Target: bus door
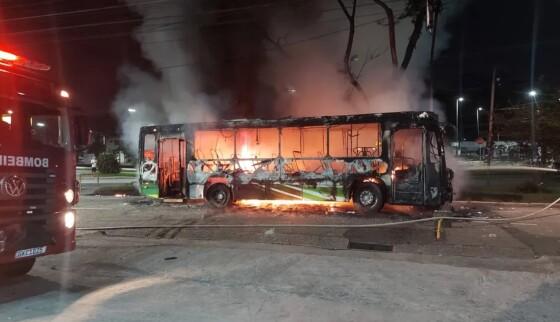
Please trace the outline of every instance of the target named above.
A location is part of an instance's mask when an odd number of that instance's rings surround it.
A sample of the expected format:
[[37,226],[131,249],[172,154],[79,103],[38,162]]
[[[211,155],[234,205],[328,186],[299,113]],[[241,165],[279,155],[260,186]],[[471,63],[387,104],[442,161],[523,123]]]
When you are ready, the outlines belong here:
[[159,196],[157,181],[158,177],[157,172],[158,168],[156,163],[157,159],[156,155],[157,149],[157,138],[155,133],[142,134],[139,158],[139,186],[141,191],[144,195],[156,198]]
[[184,182],[185,168],[186,164],[185,159],[185,140],[180,138],[175,138],[160,138],[158,146],[158,160],[157,164],[158,168],[158,179],[159,195],[160,197],[183,198],[185,195]]
[[425,173],[424,177],[425,183],[425,198],[424,196],[425,205],[437,206],[442,204],[442,200],[444,191],[447,187],[446,184],[446,172],[441,170],[444,169],[444,157],[443,144],[438,132],[431,131],[427,131],[426,136],[425,161]]
[[394,203],[399,204],[422,205],[424,192],[423,141],[423,129],[402,129],[393,133],[391,144],[391,153],[392,195]]

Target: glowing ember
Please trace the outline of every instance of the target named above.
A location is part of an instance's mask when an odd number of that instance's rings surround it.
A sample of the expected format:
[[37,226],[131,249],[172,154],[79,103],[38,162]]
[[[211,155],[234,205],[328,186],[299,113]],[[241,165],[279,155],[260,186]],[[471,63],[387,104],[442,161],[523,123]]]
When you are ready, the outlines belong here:
[[268,200],[248,199],[243,200],[238,200],[235,204],[241,207],[249,207],[267,210],[299,210],[297,211],[306,210],[321,210],[331,212],[340,211],[353,210],[353,206],[351,202],[316,201],[308,200]]

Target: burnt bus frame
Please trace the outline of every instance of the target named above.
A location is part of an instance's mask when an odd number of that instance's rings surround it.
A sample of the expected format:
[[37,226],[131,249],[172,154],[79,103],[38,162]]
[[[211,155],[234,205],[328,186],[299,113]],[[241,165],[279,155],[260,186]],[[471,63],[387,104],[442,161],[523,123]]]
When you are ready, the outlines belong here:
[[[156,143],[163,138],[178,138],[183,139],[187,142],[186,157],[187,163],[193,159],[192,144],[195,132],[201,130],[237,129],[242,128],[273,128],[323,126],[327,127],[339,125],[378,123],[380,127],[381,138],[381,154],[376,157],[338,157],[333,159],[350,162],[357,159],[380,159],[388,164],[387,173],[372,175],[378,184],[384,183],[382,188],[386,194],[385,200],[390,203],[397,204],[411,204],[407,202],[394,202],[392,193],[393,186],[391,181],[381,180],[382,176],[390,175],[390,171],[393,167],[391,144],[393,133],[399,130],[418,128],[424,130],[423,137],[422,163],[423,167],[422,175],[423,179],[425,175],[426,152],[424,148],[426,144],[426,130],[435,133],[438,146],[438,150],[441,160],[439,172],[439,205],[452,200],[452,193],[447,171],[445,156],[443,146],[443,132],[440,126],[437,114],[430,112],[392,112],[384,113],[313,117],[285,118],[272,120],[254,119],[244,119],[224,120],[215,122],[154,125],[141,127],[138,147],[140,151],[139,155],[138,166],[140,170],[144,148],[146,134],[154,134]],[[354,183],[372,177],[371,175],[349,175],[343,186],[346,199],[351,199],[351,194]],[[182,184],[184,188],[183,196],[188,197],[186,176],[184,175]],[[426,181],[422,179],[423,201],[426,201]],[[235,178],[232,184],[232,191],[235,196],[236,187],[239,183]],[[158,149],[156,145],[154,160],[158,160]],[[329,138],[329,131],[327,131],[326,142],[328,152]],[[305,180],[291,180],[290,182],[308,183]],[[237,157],[237,151],[234,151],[234,160],[245,160]],[[435,205],[422,203],[418,205],[435,206]],[[141,176],[138,183],[142,184]],[[323,159],[329,158],[326,155]]]

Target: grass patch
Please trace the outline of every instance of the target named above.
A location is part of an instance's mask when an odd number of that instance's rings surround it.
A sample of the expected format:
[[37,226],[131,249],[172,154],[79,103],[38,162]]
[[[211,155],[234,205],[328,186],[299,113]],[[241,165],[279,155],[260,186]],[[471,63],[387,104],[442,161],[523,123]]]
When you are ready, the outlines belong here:
[[95,174],[89,173],[82,173],[78,175],[81,177],[95,178],[98,176],[102,178],[105,177],[128,177],[132,178],[136,177],[136,171],[121,171],[123,172],[112,174],[107,174],[99,173]]
[[94,190],[93,195],[109,196],[113,196],[117,194],[134,196],[138,196],[139,194],[137,190],[134,186],[133,184],[120,184],[116,185],[104,186],[98,188]]
[[515,202],[552,202],[560,196],[560,174],[552,172],[518,169],[484,169],[482,170],[474,170],[468,171],[468,175],[460,194],[457,199],[462,200],[492,201]]

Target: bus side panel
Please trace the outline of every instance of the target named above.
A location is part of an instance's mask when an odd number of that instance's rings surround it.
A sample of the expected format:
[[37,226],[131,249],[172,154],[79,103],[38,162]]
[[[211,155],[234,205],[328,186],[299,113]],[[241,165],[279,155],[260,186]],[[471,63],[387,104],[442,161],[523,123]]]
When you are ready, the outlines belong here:
[[297,200],[320,201],[345,201],[345,196],[342,184],[333,184],[332,182],[313,184],[306,184],[294,182],[292,183],[259,183],[241,184],[237,185],[236,196],[237,199],[251,199],[274,200]]

